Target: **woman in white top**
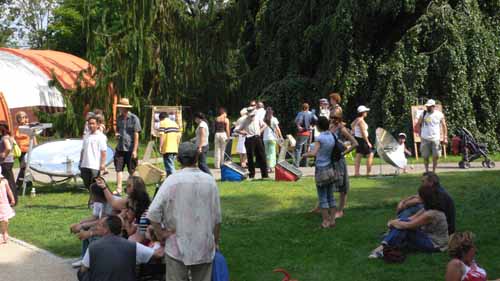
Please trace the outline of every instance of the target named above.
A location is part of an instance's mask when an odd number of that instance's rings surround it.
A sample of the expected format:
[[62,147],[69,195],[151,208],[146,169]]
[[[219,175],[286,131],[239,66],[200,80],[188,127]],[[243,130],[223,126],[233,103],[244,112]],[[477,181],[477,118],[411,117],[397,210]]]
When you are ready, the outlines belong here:
[[[245,144],[246,137],[244,135],[238,134],[237,133],[238,138],[236,150],[237,152],[240,156],[240,166],[243,168],[247,168],[247,158]],[[246,118],[247,113],[247,109],[245,108],[240,111],[240,113],[241,117],[234,123],[235,128],[241,125],[242,123]]]
[[199,169],[206,173],[211,175],[210,169],[207,164],[207,155],[209,147],[209,130],[207,122],[204,114],[200,112],[195,114],[195,118],[194,120],[196,124],[198,124],[196,131],[195,143],[196,143],[198,151],[198,165]]
[[265,116],[263,121],[267,124],[267,128],[264,130],[263,137],[265,148],[266,159],[268,167],[270,173],[276,165],[276,145],[278,140],[282,140],[282,136],[281,131],[279,127],[279,122],[277,118],[273,116],[273,111],[271,107],[267,107]]
[[[460,233],[454,233],[450,238],[448,244],[448,252],[451,259],[447,266],[445,278],[446,281],[482,281],[493,280],[487,278],[487,272],[476,263],[476,253],[477,249],[474,240],[474,235],[470,232],[462,232]],[[499,279],[494,279],[498,281]]]
[[368,126],[365,119],[370,109],[363,105],[357,107],[358,117],[352,122],[351,127],[354,132],[354,136],[358,143],[358,147],[356,147],[355,170],[354,176],[360,176],[360,167],[361,159],[364,155],[368,157],[367,162],[367,169],[366,174],[370,176],[372,166],[374,153],[373,152],[373,146],[369,139]]

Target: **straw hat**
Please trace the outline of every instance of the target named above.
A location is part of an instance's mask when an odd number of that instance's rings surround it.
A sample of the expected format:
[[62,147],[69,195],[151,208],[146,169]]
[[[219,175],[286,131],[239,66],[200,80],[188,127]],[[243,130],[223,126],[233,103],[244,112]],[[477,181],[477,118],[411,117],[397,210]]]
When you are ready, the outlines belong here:
[[121,98],[118,103],[117,106],[117,107],[126,108],[132,108],[132,105],[130,105],[129,100],[128,98]]

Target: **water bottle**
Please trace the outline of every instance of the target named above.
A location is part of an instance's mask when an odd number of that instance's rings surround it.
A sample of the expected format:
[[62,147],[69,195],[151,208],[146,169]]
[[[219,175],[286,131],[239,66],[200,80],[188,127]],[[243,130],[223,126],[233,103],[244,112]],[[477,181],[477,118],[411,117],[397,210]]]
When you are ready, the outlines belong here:
[[36,195],[36,191],[34,187],[31,189],[31,194],[30,195],[31,197],[35,197]]

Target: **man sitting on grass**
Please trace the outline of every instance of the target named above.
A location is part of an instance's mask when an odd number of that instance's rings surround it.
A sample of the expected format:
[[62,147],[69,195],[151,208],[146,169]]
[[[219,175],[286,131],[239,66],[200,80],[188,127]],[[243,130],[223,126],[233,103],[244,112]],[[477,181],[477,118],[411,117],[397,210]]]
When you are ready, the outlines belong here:
[[121,218],[115,215],[111,215],[100,220],[96,228],[96,233],[103,237],[90,245],[83,259],[81,268],[78,274],[78,280],[88,280],[131,281],[136,280],[136,264],[146,263],[153,257],[160,258],[164,255],[161,249],[155,250],[138,243],[129,241],[121,237],[122,227],[123,223]]
[[[455,231],[455,208],[454,201],[446,190],[442,187],[440,183],[439,178],[435,173],[431,172],[427,172],[423,174],[422,181],[422,185],[428,188],[436,188],[438,193],[438,197],[439,205],[438,209],[443,212],[446,216],[448,227],[448,233],[452,235]],[[398,219],[407,218],[424,212],[424,206],[422,198],[418,194],[410,196],[403,200],[399,202],[397,209]]]

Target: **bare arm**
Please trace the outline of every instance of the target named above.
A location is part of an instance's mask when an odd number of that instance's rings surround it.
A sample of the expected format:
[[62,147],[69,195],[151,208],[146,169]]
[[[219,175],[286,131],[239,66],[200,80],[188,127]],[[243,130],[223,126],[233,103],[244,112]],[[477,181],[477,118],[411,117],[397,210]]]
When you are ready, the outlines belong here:
[[461,262],[457,259],[453,259],[448,263],[446,271],[445,280],[446,281],[461,281],[463,275]]
[[340,130],[341,134],[347,139],[348,139],[351,145],[343,152],[344,155],[349,153],[352,151],[359,145],[357,141],[348,131],[343,125]]
[[127,199],[122,199],[124,198],[117,199],[113,198],[113,196],[111,192],[108,188],[103,188],[104,194],[108,203],[111,204],[112,208],[116,210],[121,210],[126,208]]
[[216,246],[217,249],[220,241],[220,225],[221,227],[220,223],[218,224],[216,224],[214,228],[214,238]]
[[12,149],[11,144],[9,140],[9,137],[8,139],[7,137],[3,139],[3,141],[5,149],[2,153],[3,154],[1,154],[3,158],[7,157],[9,154],[11,150]]
[[443,130],[443,143],[446,144],[448,143],[448,131],[447,124],[445,120],[445,119],[444,117],[441,121],[441,125]]
[[426,213],[428,212],[423,212],[418,216],[414,217],[413,219],[408,222],[403,221],[399,220],[393,220],[388,223],[388,225],[398,229],[415,229],[423,225],[429,224],[431,221],[431,217]]
[[276,132],[276,136],[280,139],[284,138],[283,137],[282,133],[280,129],[279,125],[277,125],[275,130]]
[[361,130],[362,137],[366,142],[371,149],[372,147],[372,145],[370,141],[369,140],[368,136],[366,132],[366,123],[364,122],[357,122],[360,124],[358,125],[360,128],[360,132]]
[[13,206],[17,203],[16,202],[11,189],[8,183],[6,185],[6,189],[8,197],[9,197],[11,206]]
[[101,151],[101,153],[100,168],[101,172],[105,170],[106,166],[106,150],[105,150]]
[[422,203],[422,199],[417,195],[412,195],[401,201],[399,203],[397,207],[397,210],[398,212],[407,208],[413,206],[417,204]]
[[205,128],[201,128],[200,133],[201,131],[200,136],[200,140],[198,146],[198,151],[201,152],[202,150],[203,144],[202,140],[204,139],[206,134],[205,130],[206,130]]
[[228,118],[225,118],[225,128],[228,139],[230,138],[230,123]]
[[320,148],[320,143],[318,142],[314,142],[314,146],[313,150],[306,153],[304,153],[302,157],[304,158],[309,157],[315,157],[317,154]]
[[138,154],[139,137],[139,132],[134,132],[134,144],[132,154],[133,158],[136,159]]
[[421,132],[421,128],[423,121],[423,117],[424,119],[425,112],[421,114],[423,115],[418,119],[415,129],[416,129],[416,132],[419,136]]
[[268,127],[266,123],[262,121],[259,123],[261,123],[260,126],[260,135],[262,135],[265,129]]
[[159,145],[160,149],[163,147],[164,143],[164,134],[166,133],[161,133],[157,134],[159,135]]

